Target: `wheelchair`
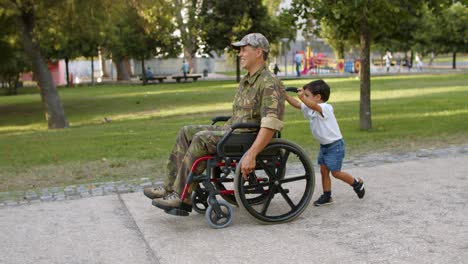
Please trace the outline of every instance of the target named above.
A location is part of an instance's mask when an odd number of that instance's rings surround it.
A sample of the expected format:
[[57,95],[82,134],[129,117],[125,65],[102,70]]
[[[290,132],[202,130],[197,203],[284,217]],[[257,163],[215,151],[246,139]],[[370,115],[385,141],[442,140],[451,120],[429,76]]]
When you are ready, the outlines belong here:
[[[253,219],[262,224],[276,224],[289,222],[298,217],[307,207],[312,197],[315,185],[315,173],[310,160],[304,150],[298,145],[288,140],[282,139],[279,132],[256,158],[256,169],[244,179],[239,166],[246,152],[254,142],[260,128],[259,124],[247,123],[239,123],[232,125],[231,130],[224,135],[217,145],[217,154],[204,156],[197,159],[192,166],[181,196],[182,201],[187,198],[189,185],[194,182],[198,182],[198,186],[192,193],[192,210],[205,215],[206,220],[210,226],[217,229],[226,227],[232,223],[233,217],[233,206],[238,206],[247,212]],[[190,212],[182,209],[183,203],[180,208],[175,208],[165,211],[169,214],[181,216],[187,216]],[[201,162],[206,162],[206,170],[201,175],[194,175],[194,171]],[[229,115],[212,118],[213,123],[229,120]],[[216,199],[219,194],[223,199]],[[244,132],[247,128],[250,132]]]

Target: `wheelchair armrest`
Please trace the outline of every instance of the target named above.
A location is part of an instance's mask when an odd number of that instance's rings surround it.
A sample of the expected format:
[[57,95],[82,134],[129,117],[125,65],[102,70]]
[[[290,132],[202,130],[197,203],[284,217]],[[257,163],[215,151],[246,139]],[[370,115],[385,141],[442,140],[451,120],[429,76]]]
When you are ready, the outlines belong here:
[[232,116],[217,116],[213,118],[212,119],[212,125],[213,125],[218,122],[224,122],[228,121],[231,117]]
[[256,123],[236,123],[231,126],[232,131],[233,130],[238,129],[260,129],[260,124]]

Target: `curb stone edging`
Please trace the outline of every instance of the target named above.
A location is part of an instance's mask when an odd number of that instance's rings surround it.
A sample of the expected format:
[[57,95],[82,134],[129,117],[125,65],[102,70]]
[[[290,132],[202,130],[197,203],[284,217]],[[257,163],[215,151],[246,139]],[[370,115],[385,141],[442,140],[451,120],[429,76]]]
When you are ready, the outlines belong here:
[[[48,202],[80,199],[115,194],[119,194],[140,192],[146,187],[163,185],[163,181],[152,181],[148,178],[141,178],[137,181],[127,182],[123,181],[85,184],[62,187],[54,187],[44,188],[39,191],[33,191],[31,190],[25,191],[20,199],[0,201],[0,209],[11,207]],[[352,157],[343,161],[343,168],[348,169],[355,167],[372,167],[380,165],[410,161],[459,156],[468,156],[468,145],[462,145],[460,146],[452,146],[445,148],[438,148],[422,149],[412,152],[392,153],[388,152],[374,153],[363,156]],[[318,166],[314,164],[314,169],[318,172]],[[8,197],[9,192],[5,192],[6,196]]]

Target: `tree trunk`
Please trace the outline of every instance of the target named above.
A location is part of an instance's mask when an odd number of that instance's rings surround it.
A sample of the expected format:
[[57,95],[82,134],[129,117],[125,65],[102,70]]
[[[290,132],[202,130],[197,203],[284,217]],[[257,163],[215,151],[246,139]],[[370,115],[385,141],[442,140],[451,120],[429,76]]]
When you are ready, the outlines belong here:
[[414,64],[414,52],[411,48],[410,53],[410,63],[411,67],[409,68],[413,68]]
[[125,80],[130,80],[130,76],[128,71],[126,65],[125,59],[119,59],[115,61],[117,72],[117,79],[118,81]]
[[95,85],[94,78],[94,58],[95,57],[91,56],[91,85],[93,86]]
[[342,59],[344,59],[344,55],[345,53],[344,48],[345,48],[343,44],[339,43],[335,50],[335,55],[337,60]]
[[142,75],[143,85],[146,85],[147,83],[147,78],[145,68],[144,58],[141,59]]
[[8,75],[8,90],[7,95],[17,95],[17,90],[19,82],[19,75],[13,76],[14,75],[10,75],[9,77]]
[[65,59],[66,73],[66,77],[67,87],[70,87],[70,82],[69,67],[69,59],[67,56]]
[[126,68],[126,70],[129,76],[129,81],[131,78],[134,74],[134,73],[131,66],[130,61],[127,57],[126,59],[125,57],[124,64]]
[[360,130],[368,130],[372,128],[371,119],[371,111],[370,88],[370,40],[368,22],[367,18],[364,13],[361,20],[360,31],[360,70],[359,75],[360,73]]
[[[102,76],[103,78],[105,77],[109,77],[108,71],[107,69],[106,60],[104,56],[102,56],[102,52],[100,52],[100,59],[102,72]],[[112,68],[112,65],[111,66]]]
[[453,52],[453,56],[452,69],[456,69],[456,52]]
[[190,33],[190,29],[188,23],[194,22],[190,20],[194,19],[196,18],[190,17],[188,22],[184,24],[184,18],[182,15],[185,7],[185,0],[175,0],[174,2],[177,9],[176,16],[176,20],[180,30],[183,47],[184,54],[184,58],[189,65],[189,71],[197,72],[196,66],[193,60],[194,55],[195,35]]
[[35,24],[35,17],[33,3],[28,1],[23,3],[21,14],[16,19],[18,25],[21,32],[22,41],[25,52],[31,61],[34,74],[37,78],[43,105],[45,112],[45,117],[48,123],[48,129],[65,128],[69,126],[61,101],[46,62],[41,52],[39,44],[33,40],[33,35]]

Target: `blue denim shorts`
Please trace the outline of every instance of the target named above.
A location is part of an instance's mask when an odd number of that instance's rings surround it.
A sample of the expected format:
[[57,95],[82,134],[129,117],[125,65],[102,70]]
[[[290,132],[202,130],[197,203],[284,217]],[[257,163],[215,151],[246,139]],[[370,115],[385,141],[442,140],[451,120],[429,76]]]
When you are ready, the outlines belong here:
[[318,157],[318,164],[320,165],[324,164],[331,172],[336,171],[341,171],[342,165],[343,160],[345,155],[345,148],[344,139],[339,140],[334,142],[330,144],[324,145],[320,145],[320,149]]

